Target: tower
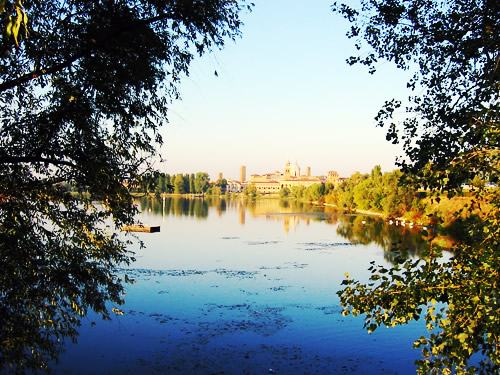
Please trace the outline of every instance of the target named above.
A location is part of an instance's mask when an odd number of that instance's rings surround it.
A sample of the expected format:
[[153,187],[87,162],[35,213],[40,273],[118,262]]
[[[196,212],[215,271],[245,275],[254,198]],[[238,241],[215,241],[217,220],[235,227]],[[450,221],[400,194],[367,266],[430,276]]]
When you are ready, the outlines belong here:
[[291,166],[289,161],[287,160],[285,164],[284,171],[284,175],[287,177],[289,177],[291,173]]
[[242,183],[246,181],[246,166],[241,166],[240,169],[240,182]]

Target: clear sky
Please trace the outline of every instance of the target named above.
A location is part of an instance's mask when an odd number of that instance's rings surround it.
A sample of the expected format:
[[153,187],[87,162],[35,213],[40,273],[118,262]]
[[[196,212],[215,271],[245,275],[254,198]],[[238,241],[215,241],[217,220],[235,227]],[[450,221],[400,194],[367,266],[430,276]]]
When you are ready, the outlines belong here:
[[364,66],[348,66],[344,60],[357,52],[345,35],[349,24],[331,10],[332,0],[299,1],[295,0],[256,0],[253,12],[243,15],[242,38],[233,43],[229,41],[224,49],[194,60],[189,77],[183,79],[180,87],[182,99],[171,107],[168,127],[161,131],[165,142],[161,153],[166,161],[160,168],[165,174],[207,172],[213,180],[221,171],[225,178],[239,179],[239,167],[245,164],[247,175],[283,171],[285,161],[297,162],[303,170],[309,166],[313,175],[326,175],[329,170],[337,170],[342,177],[349,177],[354,171],[369,172],[375,164],[381,164],[383,172],[393,170],[396,155],[401,155],[401,148],[385,141],[386,130],[375,126],[374,117],[385,101],[394,98],[404,99],[408,94],[406,87],[409,73],[397,70],[391,63],[381,63],[376,74],[371,76]]

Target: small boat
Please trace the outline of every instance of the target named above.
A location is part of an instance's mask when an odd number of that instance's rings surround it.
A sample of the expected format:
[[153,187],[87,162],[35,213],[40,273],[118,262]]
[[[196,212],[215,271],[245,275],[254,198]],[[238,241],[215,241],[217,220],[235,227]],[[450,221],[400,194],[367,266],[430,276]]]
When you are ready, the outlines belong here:
[[145,232],[149,233],[160,232],[160,226],[153,226],[133,225],[128,225],[130,226],[126,226],[122,227],[122,231],[137,232]]

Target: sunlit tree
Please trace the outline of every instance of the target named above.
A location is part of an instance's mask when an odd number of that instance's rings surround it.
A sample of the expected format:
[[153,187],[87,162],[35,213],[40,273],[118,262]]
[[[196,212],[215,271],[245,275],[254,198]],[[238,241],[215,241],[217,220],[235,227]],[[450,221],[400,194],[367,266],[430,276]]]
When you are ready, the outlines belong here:
[[174,181],[174,193],[177,194],[184,194],[185,192],[185,183],[184,176],[181,174],[177,174]]
[[208,173],[204,172],[198,172],[197,174],[196,172],[195,180],[194,184],[196,193],[205,193],[209,187],[209,181],[210,181]]

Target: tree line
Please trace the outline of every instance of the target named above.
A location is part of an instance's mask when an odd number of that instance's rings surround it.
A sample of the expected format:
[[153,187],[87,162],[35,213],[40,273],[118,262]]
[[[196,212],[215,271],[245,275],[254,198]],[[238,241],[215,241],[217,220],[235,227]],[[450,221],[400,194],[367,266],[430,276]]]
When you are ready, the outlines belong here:
[[[376,165],[370,172],[363,174],[358,171],[335,186],[330,183],[312,185],[308,187],[302,186],[295,186],[290,189],[285,188],[280,191],[280,198],[292,198],[303,201],[336,206],[338,210],[350,212],[355,211],[367,211],[381,215],[386,218],[400,218],[408,221],[440,228],[449,232],[458,239],[463,238],[460,232],[464,224],[471,221],[479,220],[493,209],[490,202],[491,194],[486,196],[481,202],[481,210],[472,210],[468,209],[475,198],[470,190],[463,190],[461,194],[451,196],[446,192],[433,192],[405,182],[409,177],[399,169],[382,173],[380,165]],[[477,177],[467,183],[471,190],[484,189],[485,181]]]
[[410,186],[402,185],[401,180],[403,173],[399,170],[382,173],[381,167],[377,164],[370,173],[363,174],[359,172],[355,173],[335,186],[331,183],[319,184],[315,184],[308,187],[302,186],[294,186],[290,189],[286,188],[280,191],[280,197],[291,197],[302,200],[324,204],[333,205],[344,211],[364,210],[382,214],[388,217],[400,217],[414,205],[418,195],[414,188]]
[[[197,172],[199,173],[183,174],[177,174],[159,173],[154,182],[153,188],[155,193],[193,194],[203,194],[209,189],[209,175],[205,172]],[[143,187],[139,192],[146,192]]]
[[210,178],[207,172],[196,172],[198,173],[184,174],[180,173],[176,174],[160,173],[156,174],[148,183],[142,185],[131,189],[132,192],[139,193],[172,194],[195,194],[218,195],[223,193],[227,184],[227,180],[225,179],[219,180],[214,183],[210,183]]

